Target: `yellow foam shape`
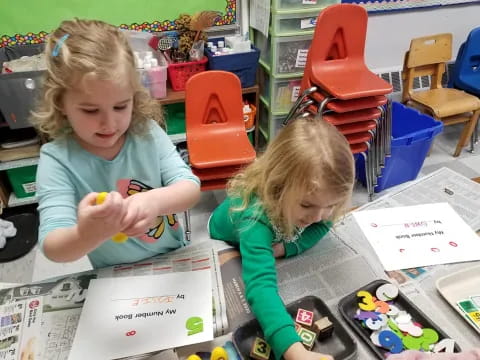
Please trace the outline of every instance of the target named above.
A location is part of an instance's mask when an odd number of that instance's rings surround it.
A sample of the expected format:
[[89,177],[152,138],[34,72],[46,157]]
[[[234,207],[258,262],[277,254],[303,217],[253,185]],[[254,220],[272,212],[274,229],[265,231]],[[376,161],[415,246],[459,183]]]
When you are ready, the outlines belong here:
[[[125,234],[120,232],[112,236],[112,241],[116,243],[122,243],[128,240],[128,236]],[[108,194],[107,192],[102,192],[97,195],[96,202],[97,205],[102,204],[105,200]]]

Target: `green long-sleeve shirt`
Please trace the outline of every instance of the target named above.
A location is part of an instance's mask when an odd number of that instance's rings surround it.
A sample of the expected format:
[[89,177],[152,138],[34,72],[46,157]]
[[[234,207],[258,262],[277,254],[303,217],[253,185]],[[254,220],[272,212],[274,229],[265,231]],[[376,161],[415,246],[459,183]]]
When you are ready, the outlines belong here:
[[248,208],[243,211],[231,211],[232,206],[237,206],[240,200],[227,197],[214,211],[209,222],[209,230],[211,238],[228,242],[235,246],[239,247],[242,258],[242,275],[246,290],[246,298],[262,329],[267,342],[272,348],[276,359],[280,359],[284,353],[293,343],[302,341],[295,330],[294,322],[288,313],[278,293],[277,277],[275,265],[275,259],[272,245],[277,242],[283,242],[285,247],[285,257],[295,256],[314,246],[329,230],[331,226],[330,222],[321,222],[310,225],[301,233],[296,241],[290,242],[277,238],[273,227],[266,214],[262,211],[259,217],[257,213],[255,199],[251,202]]

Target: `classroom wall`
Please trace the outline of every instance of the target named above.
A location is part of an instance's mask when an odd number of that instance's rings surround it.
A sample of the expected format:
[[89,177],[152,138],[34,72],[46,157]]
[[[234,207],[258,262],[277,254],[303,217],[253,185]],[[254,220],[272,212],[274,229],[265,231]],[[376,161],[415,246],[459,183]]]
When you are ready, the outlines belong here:
[[438,33],[449,32],[453,33],[453,59],[455,58],[460,45],[466,38],[471,29],[480,26],[480,2],[472,4],[439,7],[395,12],[376,13],[370,13],[369,18],[365,56],[366,62],[370,69],[377,70],[401,69],[404,54],[408,49],[412,38]]

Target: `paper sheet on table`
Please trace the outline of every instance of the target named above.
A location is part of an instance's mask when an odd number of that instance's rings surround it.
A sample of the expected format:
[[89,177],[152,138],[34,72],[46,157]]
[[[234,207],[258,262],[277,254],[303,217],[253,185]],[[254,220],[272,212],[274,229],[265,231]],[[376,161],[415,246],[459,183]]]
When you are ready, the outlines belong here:
[[480,242],[478,237],[470,227],[453,209],[448,203],[438,203],[412,206],[354,212],[354,217],[382,263],[386,270],[394,270],[424,266],[476,260],[480,259]]
[[96,360],[115,359],[206,341],[213,339],[212,311],[212,288],[210,270],[199,270],[201,271],[174,273],[162,275],[99,279],[90,281],[88,297],[84,305],[70,354],[69,360],[85,359]]

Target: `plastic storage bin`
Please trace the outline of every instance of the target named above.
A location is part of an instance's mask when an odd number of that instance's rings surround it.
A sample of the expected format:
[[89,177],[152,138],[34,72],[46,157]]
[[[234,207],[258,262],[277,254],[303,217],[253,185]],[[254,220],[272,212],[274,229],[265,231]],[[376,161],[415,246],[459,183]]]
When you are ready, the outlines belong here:
[[282,124],[287,114],[281,115],[274,115],[270,112],[267,104],[266,104],[262,98],[259,104],[260,109],[259,118],[259,128],[263,135],[267,141],[271,141],[282,127]]
[[[30,112],[33,108],[36,97],[42,85],[43,79],[44,71],[30,71],[26,72],[19,72],[0,74],[0,110],[11,129],[18,129],[32,126],[29,121]],[[21,45],[17,46],[0,48],[0,69],[4,62],[17,59],[23,56],[32,56],[42,53],[44,48],[44,44],[35,44],[33,45]]]
[[[251,47],[252,51],[239,53],[233,53],[225,55],[214,55],[210,49],[205,48],[205,53],[208,58],[208,70],[222,70],[231,72],[237,75],[241,82],[241,86],[244,88],[254,86],[256,82],[256,72],[260,56],[260,50],[252,45]],[[224,41],[224,38],[216,38],[212,39],[208,39],[217,46],[219,40]]]
[[297,99],[299,95],[301,85],[302,77],[284,78],[278,78],[272,77],[263,65],[259,67],[259,80],[262,100],[267,104],[273,114],[278,115],[288,113]]
[[317,18],[321,10],[316,9],[308,12],[293,12],[285,14],[283,13],[273,13],[272,15],[270,33],[271,36],[291,36],[300,35],[313,34],[315,27]]
[[31,166],[9,169],[6,172],[10,183],[17,198],[23,198],[35,195],[36,189],[36,177],[37,165],[33,165]]
[[166,122],[167,134],[169,135],[185,133],[186,132],[185,123],[185,107],[184,103],[178,103],[166,105]]
[[340,3],[340,0],[272,0],[272,10],[274,11],[299,10],[313,9],[317,8],[319,9],[333,4]]
[[[381,177],[378,177],[378,183],[373,190],[377,193],[387,188],[412,180],[416,178],[422,166],[435,136],[442,132],[443,128],[443,123],[404,105],[394,102],[392,105],[392,128],[391,157],[387,157],[384,169],[382,171]],[[360,181],[365,185],[366,183],[364,163],[363,157],[359,156],[357,162],[357,168]]]
[[168,76],[173,90],[178,91],[185,90],[186,83],[190,77],[197,73],[201,72],[206,70],[207,66],[208,58],[204,56],[201,60],[188,62],[178,63],[172,63],[168,64]]
[[260,50],[260,63],[269,69],[269,73],[277,77],[286,76],[302,76],[306,63],[308,53],[311,43],[313,35],[308,35],[284,37],[273,37],[266,38],[262,33],[254,30],[253,34],[254,38],[254,42]]

